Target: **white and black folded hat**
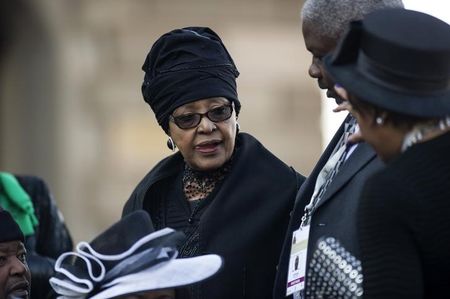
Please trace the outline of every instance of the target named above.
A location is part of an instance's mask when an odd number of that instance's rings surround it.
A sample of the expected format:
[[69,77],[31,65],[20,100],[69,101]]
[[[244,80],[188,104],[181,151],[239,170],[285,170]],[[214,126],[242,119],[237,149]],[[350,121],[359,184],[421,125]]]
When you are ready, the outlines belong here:
[[123,218],[97,237],[91,243],[81,242],[77,245],[75,252],[68,252],[61,255],[57,260],[55,266],[55,276],[50,279],[50,283],[60,299],[72,298],[106,299],[135,293],[186,286],[206,279],[218,272],[222,265],[222,260],[220,256],[212,254],[190,258],[176,259],[178,252],[175,246],[184,240],[184,234],[167,228],[155,232],[149,216],[145,211],[136,211]]

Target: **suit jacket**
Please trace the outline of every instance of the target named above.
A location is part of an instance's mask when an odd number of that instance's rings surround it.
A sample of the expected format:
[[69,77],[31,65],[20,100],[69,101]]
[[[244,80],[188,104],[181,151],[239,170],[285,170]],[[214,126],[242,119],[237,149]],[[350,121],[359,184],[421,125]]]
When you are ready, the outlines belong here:
[[[360,143],[347,160],[341,167],[318,204],[312,216],[309,235],[307,264],[308,264],[317,242],[321,236],[331,236],[339,240],[344,247],[355,256],[359,258],[356,224],[356,215],[360,193],[366,179],[374,173],[381,169],[383,165],[369,145],[365,143]],[[329,158],[339,140],[344,132],[345,122],[349,120],[349,115],[342,124],[327,147],[310,175],[298,192],[283,246],[279,262],[274,289],[274,298],[284,298],[286,294],[287,275],[293,232],[299,228],[304,211],[304,207],[309,203],[313,193],[317,176]],[[309,280],[306,276],[306,285]]]

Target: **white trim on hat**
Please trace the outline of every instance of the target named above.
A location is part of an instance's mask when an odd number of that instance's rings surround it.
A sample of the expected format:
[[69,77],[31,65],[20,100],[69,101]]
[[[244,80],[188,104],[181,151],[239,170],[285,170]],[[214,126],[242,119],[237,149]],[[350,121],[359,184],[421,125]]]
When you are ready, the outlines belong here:
[[222,267],[222,260],[220,256],[213,254],[190,258],[178,259],[173,259],[160,265],[155,266],[137,273],[132,274],[118,278],[103,287],[107,288],[89,299],[106,299],[118,296],[155,290],[174,288],[189,285],[206,279],[215,274]]
[[[60,295],[59,299],[92,298],[92,299],[109,298],[132,293],[171,288],[187,285],[203,280],[213,275],[221,268],[222,260],[220,256],[213,254],[184,259],[176,259],[178,253],[175,247],[167,247],[159,248],[158,259],[162,261],[158,264],[154,264],[138,272],[119,277],[103,285],[102,282],[108,281],[107,275],[112,271],[106,273],[103,261],[122,261],[139,255],[133,255],[139,248],[153,240],[176,233],[172,228],[166,228],[147,235],[138,240],[127,250],[121,253],[112,255],[106,255],[99,253],[87,242],[82,242],[77,245],[76,252],[70,252],[62,254],[55,263],[55,270],[60,276],[52,277],[49,281],[54,290]],[[75,273],[65,268],[63,264],[66,259],[75,256],[80,258],[79,262],[84,262],[88,271],[81,277]],[[95,287],[96,282],[102,290],[92,297],[88,297]],[[93,264],[97,264],[100,268],[100,273],[96,275],[93,272]]]
[[[93,249],[91,245],[84,241],[79,243],[76,248],[78,252],[82,251],[84,255],[89,256],[94,256],[102,260],[111,261],[120,260],[132,254],[140,247],[150,241],[155,239],[169,234],[176,231],[170,228],[165,228],[154,232],[140,239],[135,243],[126,251],[122,253],[113,255],[106,255],[99,253]],[[91,254],[88,253],[84,250],[87,249]]]

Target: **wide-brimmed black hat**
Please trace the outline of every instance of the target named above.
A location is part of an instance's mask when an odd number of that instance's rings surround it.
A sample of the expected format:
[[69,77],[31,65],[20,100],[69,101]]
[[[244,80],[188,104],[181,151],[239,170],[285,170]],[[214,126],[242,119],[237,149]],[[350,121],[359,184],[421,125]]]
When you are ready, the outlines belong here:
[[50,279],[51,285],[61,299],[75,298],[106,299],[124,295],[162,289],[174,288],[191,284],[201,281],[213,275],[221,268],[222,260],[218,255],[210,254],[190,258],[176,259],[178,252],[175,246],[184,240],[184,234],[169,228],[154,231],[149,215],[143,211],[136,211],[123,218],[89,243],[81,241],[76,248],[76,252],[70,252],[62,254],[55,263],[55,276]]
[[351,23],[350,29],[344,36],[334,53],[325,57],[324,61],[325,67],[334,80],[360,99],[387,110],[418,117],[440,117],[450,114],[450,25],[432,16],[416,11],[401,9],[387,9],[374,12],[366,16],[364,20]]

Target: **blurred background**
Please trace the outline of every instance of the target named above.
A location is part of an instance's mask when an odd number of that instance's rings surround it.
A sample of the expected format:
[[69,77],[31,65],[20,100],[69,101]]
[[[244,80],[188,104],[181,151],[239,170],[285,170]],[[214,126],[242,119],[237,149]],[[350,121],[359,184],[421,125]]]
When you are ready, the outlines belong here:
[[171,153],[166,146],[167,139],[141,95],[140,88],[143,77],[141,67],[152,44],[159,36],[173,29],[189,26],[208,26],[219,34],[233,57],[241,73],[238,79],[238,90],[242,106],[240,118],[241,130],[253,134],[271,151],[302,174],[308,175],[341,118],[330,120],[326,104],[335,102],[322,99],[315,82],[306,75],[311,58],[304,48],[300,26],[299,13],[303,0],[125,0],[13,0],[0,3],[0,170],[41,176],[47,181],[76,241],[89,240],[120,217],[122,206],[140,179],[160,160]]
[[296,0],[194,0],[127,0],[57,0],[16,0],[1,2],[2,35],[8,39],[1,47],[0,114],[0,170],[39,175],[47,181],[76,241],[89,239],[120,217],[122,206],[140,179],[160,160],[171,153],[166,145],[166,136],[158,125],[149,107],[143,100],[140,90],[143,74],[141,67],[152,44],[160,35],[176,28],[196,25],[210,27],[220,35],[242,73],[238,79],[238,91],[243,108],[240,117],[241,130],[255,135],[268,148],[284,161],[307,176],[320,154],[322,146],[320,127],[320,94],[315,82],[306,75],[310,57],[304,48],[299,21],[299,12],[303,2]]

